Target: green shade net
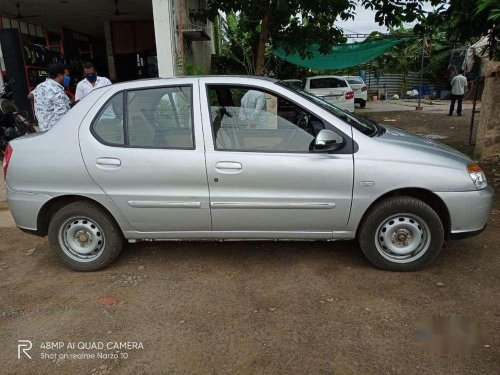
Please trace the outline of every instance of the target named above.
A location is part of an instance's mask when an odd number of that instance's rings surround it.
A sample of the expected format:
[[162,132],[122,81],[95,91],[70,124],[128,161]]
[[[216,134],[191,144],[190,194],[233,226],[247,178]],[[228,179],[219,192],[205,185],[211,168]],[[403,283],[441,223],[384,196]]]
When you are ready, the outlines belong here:
[[317,70],[333,70],[346,68],[361,65],[378,57],[405,39],[377,39],[379,40],[366,41],[358,43],[334,45],[329,54],[321,54],[318,49],[318,45],[311,45],[309,49],[312,54],[312,58],[302,58],[298,53],[287,55],[283,48],[276,48],[273,52],[276,56],[290,63],[304,67]]

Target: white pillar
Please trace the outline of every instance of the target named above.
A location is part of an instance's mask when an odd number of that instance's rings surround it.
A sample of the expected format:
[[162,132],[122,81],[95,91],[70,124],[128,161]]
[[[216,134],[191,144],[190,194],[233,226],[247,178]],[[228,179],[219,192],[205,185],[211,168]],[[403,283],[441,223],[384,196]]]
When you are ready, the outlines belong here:
[[175,76],[175,54],[173,40],[173,32],[175,25],[173,24],[172,13],[172,0],[152,0],[155,37],[158,65],[159,77],[168,77]]

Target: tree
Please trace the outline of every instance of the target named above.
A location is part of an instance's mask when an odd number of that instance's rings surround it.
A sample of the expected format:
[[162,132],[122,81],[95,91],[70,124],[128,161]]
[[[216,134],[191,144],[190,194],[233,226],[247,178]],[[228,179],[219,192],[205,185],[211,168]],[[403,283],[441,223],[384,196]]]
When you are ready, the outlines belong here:
[[[236,14],[244,24],[242,28],[248,31],[252,29],[255,36],[252,40],[252,51],[254,58],[254,70],[256,74],[261,74],[264,68],[266,49],[270,45],[281,45],[289,54],[298,52],[305,57],[310,56],[308,46],[312,44],[318,44],[321,53],[329,53],[334,44],[345,42],[342,29],[335,24],[339,20],[348,20],[354,18],[356,6],[359,2],[352,0],[236,0],[207,0],[208,9],[202,9],[192,13],[195,18],[207,19],[214,21],[220,13],[231,14]],[[425,13],[423,5],[426,1],[412,0],[361,0],[361,6],[376,10],[375,21],[388,26],[398,26],[405,22],[411,22],[424,17]]]
[[[403,74],[401,91],[405,92],[409,89],[408,78],[408,73],[412,71],[421,71],[421,59],[423,39],[424,35],[415,34],[414,29],[404,29],[403,27],[389,30],[389,35],[400,38],[409,38],[397,45],[383,55],[370,62],[370,66],[379,71],[382,75],[385,70],[392,73],[399,73]],[[447,76],[448,71],[448,66],[450,59],[450,55],[454,49],[467,46],[464,44],[458,44],[451,41],[447,36],[446,30],[442,25],[435,28],[427,28],[425,34],[425,38],[432,48],[432,52],[430,57],[426,58],[423,73],[434,78]],[[372,40],[387,36],[378,32],[373,32],[366,40]]]
[[252,45],[253,30],[248,30],[245,14],[237,14],[233,12],[227,13],[225,19],[221,19],[221,29],[223,35],[221,41],[221,55],[226,56],[231,59],[237,64],[241,66],[246,74],[252,75],[255,73],[254,66],[254,55]]
[[429,14],[426,20],[422,19],[420,24],[416,28],[428,27],[432,28],[439,27],[446,30],[446,34],[451,41],[458,43],[464,43],[476,40],[484,36],[488,38],[488,42],[484,51],[493,59],[500,60],[500,0],[451,0],[447,1],[437,0],[432,0],[432,4],[436,6],[435,10]]
[[307,45],[312,42],[318,42],[321,46],[323,51],[327,52],[333,43],[343,41],[342,32],[335,24],[337,18],[345,20],[352,18],[352,14],[355,4],[353,0],[319,0],[315,1],[299,0],[260,0],[254,1],[244,0],[208,0],[208,9],[197,11],[194,16],[214,20],[219,13],[239,15],[240,27],[248,32],[252,30],[256,37],[252,41],[252,49],[254,69],[256,74],[261,74],[264,67],[266,47],[272,43],[283,43],[289,51],[306,50]]

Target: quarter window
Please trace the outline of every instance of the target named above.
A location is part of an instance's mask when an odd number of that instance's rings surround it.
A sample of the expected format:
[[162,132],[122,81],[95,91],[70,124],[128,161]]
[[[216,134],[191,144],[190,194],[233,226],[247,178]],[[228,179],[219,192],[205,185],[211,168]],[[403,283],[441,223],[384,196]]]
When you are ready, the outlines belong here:
[[123,126],[124,122],[123,115],[123,93],[114,96],[105,106],[101,111],[93,125],[93,130],[98,139],[105,144],[120,146],[124,146],[124,130]]
[[276,152],[308,152],[312,150],[312,144],[315,137],[320,130],[325,128],[323,122],[293,103],[282,97],[259,89],[240,86],[216,85],[208,85],[208,91],[214,146],[217,150]]

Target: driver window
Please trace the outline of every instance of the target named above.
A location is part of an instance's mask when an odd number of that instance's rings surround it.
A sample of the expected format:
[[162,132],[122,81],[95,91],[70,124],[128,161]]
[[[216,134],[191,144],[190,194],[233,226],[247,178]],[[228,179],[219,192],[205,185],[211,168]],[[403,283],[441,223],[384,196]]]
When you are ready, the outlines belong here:
[[190,86],[158,88],[127,91],[127,128],[130,146],[152,148],[194,148],[194,142],[192,116],[192,98]]
[[316,134],[325,127],[321,121],[297,105],[278,95],[255,88],[225,85],[209,85],[208,92],[212,128],[216,150],[278,152],[309,152]]

